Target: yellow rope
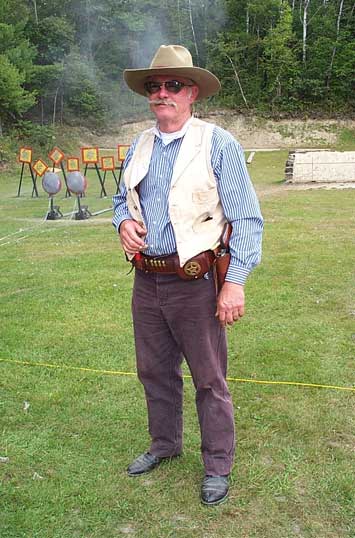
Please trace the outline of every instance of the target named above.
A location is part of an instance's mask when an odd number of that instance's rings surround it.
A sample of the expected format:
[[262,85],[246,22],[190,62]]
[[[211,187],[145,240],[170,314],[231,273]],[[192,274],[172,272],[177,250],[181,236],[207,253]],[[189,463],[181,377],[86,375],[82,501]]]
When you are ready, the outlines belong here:
[[[133,372],[129,372],[110,370],[105,370],[89,368],[64,365],[60,365],[45,363],[41,363],[29,361],[23,361],[0,358],[0,362],[4,362],[29,366],[63,369],[88,372],[111,375],[126,376],[137,376],[137,374]],[[330,389],[349,391],[355,392],[355,387],[350,387],[309,383],[286,381],[274,381],[227,377],[227,381],[236,382],[240,382],[271,385],[288,385],[306,387]],[[183,378],[191,379],[191,375],[184,375]]]

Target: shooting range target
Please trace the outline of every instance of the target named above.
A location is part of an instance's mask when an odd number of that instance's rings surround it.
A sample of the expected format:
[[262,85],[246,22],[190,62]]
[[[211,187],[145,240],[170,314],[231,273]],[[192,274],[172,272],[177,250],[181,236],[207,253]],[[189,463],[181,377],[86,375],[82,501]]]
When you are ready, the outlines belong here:
[[86,190],[87,186],[87,180],[85,176],[83,176],[80,172],[76,171],[67,174],[67,185],[69,190],[73,193],[79,195],[83,194]]
[[47,170],[48,170],[48,166],[47,165],[42,159],[38,159],[32,166],[33,170],[36,172],[37,176],[42,177]]
[[32,160],[32,148],[26,147],[22,147],[20,148],[19,157],[19,162],[23,163],[30,164]]
[[80,171],[79,160],[78,158],[74,157],[68,157],[67,160],[67,171],[69,172]]
[[124,161],[130,145],[124,144],[120,144],[117,146],[118,150],[118,159],[121,163],[122,162]]
[[92,147],[88,148],[81,148],[82,162],[86,164],[94,164],[99,162],[99,149],[96,147]]
[[63,160],[65,156],[63,152],[57,147],[54,147],[50,153],[49,152],[49,157],[55,165],[59,165]]
[[57,174],[53,172],[47,171],[44,175],[42,181],[42,186],[45,192],[46,192],[51,196],[56,194],[61,190],[62,184],[61,180]]

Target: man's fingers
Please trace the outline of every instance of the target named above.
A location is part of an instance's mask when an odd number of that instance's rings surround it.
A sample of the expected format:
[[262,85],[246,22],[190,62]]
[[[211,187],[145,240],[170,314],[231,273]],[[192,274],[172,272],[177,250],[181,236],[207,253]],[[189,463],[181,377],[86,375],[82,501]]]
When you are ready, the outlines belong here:
[[242,285],[229,282],[225,282],[221,290],[217,299],[217,315],[222,325],[232,325],[234,322],[239,320],[244,314],[244,290]]
[[239,318],[244,316],[245,311],[244,306],[241,306],[237,308],[235,312],[238,317]]
[[128,234],[126,234],[121,236],[121,241],[123,246],[126,251],[138,251],[141,246],[141,245],[140,241],[138,241],[133,237]]
[[122,223],[120,231],[120,237],[122,245],[125,251],[130,254],[133,254],[145,248],[146,248],[143,237],[146,235],[146,230],[138,223],[132,220],[127,220]]
[[244,307],[239,307],[232,310],[217,309],[215,316],[218,317],[220,322],[222,326],[231,325],[235,322],[239,320],[244,314]]

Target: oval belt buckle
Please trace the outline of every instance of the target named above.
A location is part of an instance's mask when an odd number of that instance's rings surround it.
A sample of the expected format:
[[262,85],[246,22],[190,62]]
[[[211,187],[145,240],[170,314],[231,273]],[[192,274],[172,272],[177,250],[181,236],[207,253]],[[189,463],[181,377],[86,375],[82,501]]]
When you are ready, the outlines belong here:
[[189,261],[184,265],[183,269],[185,273],[187,276],[197,278],[200,274],[202,269],[200,264],[196,261]]

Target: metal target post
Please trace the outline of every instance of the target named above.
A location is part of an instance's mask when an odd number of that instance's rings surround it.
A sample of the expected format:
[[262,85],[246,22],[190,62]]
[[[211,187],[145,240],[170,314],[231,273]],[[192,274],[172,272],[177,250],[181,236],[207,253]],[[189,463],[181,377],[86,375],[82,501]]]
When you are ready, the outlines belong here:
[[54,205],[54,195],[58,193],[61,189],[62,185],[61,181],[59,177],[56,173],[47,171],[44,175],[42,182],[42,186],[44,190],[48,193],[50,201],[49,205],[50,209],[47,211],[46,220],[56,220],[63,217],[63,215],[59,207]]
[[20,195],[22,183],[24,170],[25,163],[23,161],[22,163],[21,171],[20,175],[20,179],[18,188],[17,197],[21,196]]
[[[114,157],[112,156],[105,156],[101,157],[101,168],[104,172],[103,183],[105,183],[107,171],[111,171],[112,174],[114,178],[116,186],[116,193],[119,183],[117,177],[115,173],[115,166]],[[101,198],[103,193],[101,189]]]
[[31,197],[34,197],[34,193],[36,197],[39,197],[39,195],[37,187],[37,178],[38,174],[34,175],[31,167],[30,165],[30,169],[32,180],[33,186],[32,190]]
[[36,194],[36,198],[37,197],[39,196],[36,184],[37,176],[41,177],[45,174],[48,169],[48,165],[41,159],[38,159],[34,164],[33,162],[32,168],[35,172],[36,174],[35,178],[32,171],[32,175],[33,183],[32,198],[35,191]]
[[48,211],[46,216],[46,220],[56,220],[63,217],[63,213],[60,211],[60,207],[58,205],[54,205],[54,197],[52,194],[50,197],[50,210]]
[[23,179],[25,165],[28,165],[31,177],[33,187],[32,190],[32,198],[34,194],[38,197],[39,196],[36,183],[37,176],[34,175],[33,170],[31,166],[32,158],[32,148],[28,147],[21,147],[19,153],[18,161],[22,164],[21,168],[20,179],[18,188],[17,197],[20,197]]
[[64,152],[57,147],[54,147],[48,155],[51,160],[52,160],[53,164],[53,173],[55,170],[55,166],[60,166],[64,179],[66,187],[66,191],[65,196],[66,198],[71,196],[70,190],[68,188],[66,175],[63,163],[65,156]]
[[77,196],[78,210],[75,214],[75,220],[84,220],[90,218],[92,215],[90,211],[89,210],[87,205],[81,205],[80,199],[80,195],[78,194]]
[[67,180],[68,187],[72,193],[76,194],[77,196],[78,211],[75,214],[75,220],[83,220],[87,219],[92,216],[91,212],[89,210],[87,205],[82,205],[80,199],[83,194],[84,194],[87,187],[87,181],[85,176],[78,171],[73,171],[68,173]]
[[37,173],[34,177],[32,170],[31,169],[32,182],[33,184],[31,196],[33,199],[33,195],[35,194],[37,199],[39,196],[37,186]]
[[66,187],[66,191],[65,195],[66,199],[67,197],[71,197],[71,193],[68,187],[66,173],[64,166],[62,160],[60,164],[62,171]]
[[99,152],[98,147],[87,147],[85,148],[81,148],[82,162],[86,165],[84,174],[86,174],[87,169],[89,164],[94,165],[100,184],[101,188],[100,197],[104,196],[107,197],[107,193],[105,189],[104,182],[101,176],[100,171],[98,167],[99,157]]

